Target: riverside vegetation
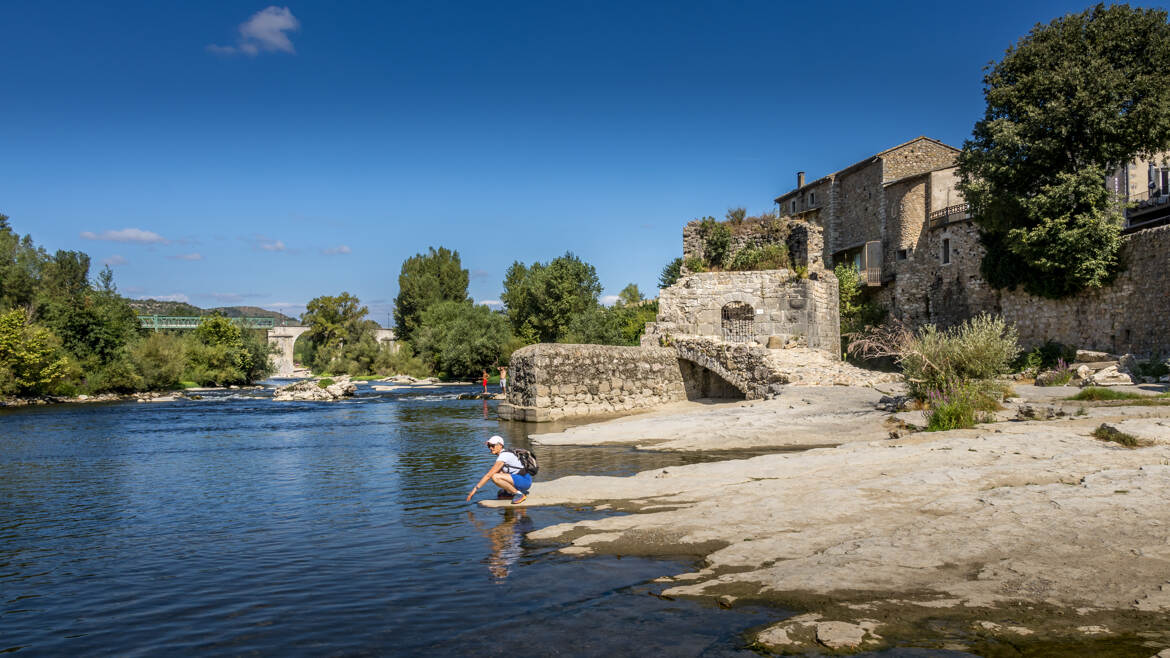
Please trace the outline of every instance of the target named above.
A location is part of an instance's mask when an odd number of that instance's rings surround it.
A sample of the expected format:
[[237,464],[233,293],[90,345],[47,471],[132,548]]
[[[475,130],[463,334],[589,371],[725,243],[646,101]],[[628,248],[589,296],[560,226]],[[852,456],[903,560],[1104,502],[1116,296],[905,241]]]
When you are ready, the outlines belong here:
[[127,301],[118,294],[108,265],[91,281],[89,256],[83,252],[59,250],[51,256],[28,236],[20,237],[9,225],[8,217],[0,214],[0,396],[51,396],[178,389],[184,381],[191,385],[223,385],[251,383],[269,374],[269,349],[263,334],[243,329],[224,317],[212,317],[187,334],[145,331]]

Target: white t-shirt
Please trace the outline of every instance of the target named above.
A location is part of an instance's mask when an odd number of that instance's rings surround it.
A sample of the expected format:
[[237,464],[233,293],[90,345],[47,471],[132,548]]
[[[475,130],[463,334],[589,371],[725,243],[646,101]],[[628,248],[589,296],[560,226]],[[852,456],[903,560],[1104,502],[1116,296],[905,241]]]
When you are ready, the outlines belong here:
[[516,474],[524,471],[523,466],[518,457],[510,451],[502,451],[498,456],[496,462],[503,462],[502,472],[509,474]]

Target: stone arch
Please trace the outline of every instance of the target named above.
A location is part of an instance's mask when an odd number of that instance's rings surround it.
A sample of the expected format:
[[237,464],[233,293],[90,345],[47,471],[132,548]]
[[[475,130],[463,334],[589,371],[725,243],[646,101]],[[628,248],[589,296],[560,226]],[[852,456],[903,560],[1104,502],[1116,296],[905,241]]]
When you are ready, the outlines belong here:
[[678,355],[688,397],[734,397],[732,396],[707,396],[708,388],[703,382],[697,380],[699,376],[705,375],[705,372],[691,370],[687,368],[699,368],[716,376],[730,387],[739,392],[743,399],[756,399],[762,397],[749,382],[728,367],[718,356],[726,354],[718,350],[702,349],[703,343],[698,342],[694,343],[687,342],[673,344]]
[[272,376],[279,377],[286,377],[292,375],[294,368],[293,353],[296,339],[310,329],[306,326],[278,326],[268,330],[268,342],[277,348],[279,352],[271,357],[276,368]]
[[721,339],[730,342],[749,342],[755,338],[755,308],[750,304],[740,301],[732,301],[724,305],[721,309]]

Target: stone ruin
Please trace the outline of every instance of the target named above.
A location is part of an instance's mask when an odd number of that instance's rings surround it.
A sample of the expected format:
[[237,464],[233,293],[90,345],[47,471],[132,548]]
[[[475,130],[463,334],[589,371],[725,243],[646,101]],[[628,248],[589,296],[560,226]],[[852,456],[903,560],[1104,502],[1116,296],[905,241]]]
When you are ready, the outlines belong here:
[[[732,399],[766,399],[780,394],[786,384],[819,385],[869,384],[882,377],[841,362],[837,280],[831,271],[824,270],[817,252],[810,258],[807,249],[820,250],[819,226],[809,223],[776,232],[772,226],[742,232],[745,244],[759,245],[771,239],[787,242],[793,262],[807,264],[801,275],[789,269],[688,273],[660,293],[658,321],[647,324],[640,347],[537,344],[515,351],[510,362],[511,382],[507,400],[498,407],[502,420],[546,421],[569,417],[619,413],[678,401],[713,398]],[[689,224],[684,234],[684,252],[691,258],[695,243]]]

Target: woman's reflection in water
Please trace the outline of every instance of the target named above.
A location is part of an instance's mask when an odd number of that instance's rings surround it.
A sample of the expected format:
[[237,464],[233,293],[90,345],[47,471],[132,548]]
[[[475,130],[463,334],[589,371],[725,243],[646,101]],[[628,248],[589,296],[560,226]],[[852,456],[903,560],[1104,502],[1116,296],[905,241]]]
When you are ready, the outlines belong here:
[[503,520],[494,527],[489,527],[478,519],[473,512],[469,511],[468,515],[471,522],[491,543],[491,554],[484,560],[496,583],[501,583],[506,579],[512,566],[523,553],[522,541],[525,534],[532,529],[532,521],[527,515],[525,509],[503,509]]

